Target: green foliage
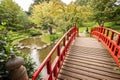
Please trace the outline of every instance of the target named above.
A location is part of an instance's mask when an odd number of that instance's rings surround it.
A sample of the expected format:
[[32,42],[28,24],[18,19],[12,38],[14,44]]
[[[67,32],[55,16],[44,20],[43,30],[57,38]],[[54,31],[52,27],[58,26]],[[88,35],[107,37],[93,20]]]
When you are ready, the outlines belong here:
[[89,5],[89,4],[91,0],[76,0],[75,3],[76,5],[81,6],[85,6]]
[[17,23],[18,21],[16,17],[17,17],[17,15],[20,11],[20,7],[15,3],[11,0],[2,0],[0,4],[0,12],[1,10],[0,14],[1,18],[0,22],[4,22],[3,21],[7,23],[8,26],[11,26]]
[[102,21],[107,22],[112,22],[112,20],[114,24],[114,21],[116,25],[120,25],[120,4],[117,4],[117,0],[76,0],[75,4],[79,6],[90,6],[91,8],[91,12],[92,10],[93,16],[91,17],[91,21],[92,19],[95,20],[97,23],[98,21],[99,26],[100,25]]
[[20,53],[22,54],[18,54],[16,55],[20,56],[24,58],[24,65],[26,68],[29,78],[32,78],[32,75],[35,70],[36,64],[37,63],[33,62],[33,59],[29,56],[31,55],[27,55]]
[[103,21],[107,21],[112,20],[114,12],[114,8],[116,0],[92,0],[91,3],[91,7],[93,7],[94,15],[94,20],[95,20],[100,24],[99,22]]
[[25,64],[24,64],[27,69],[27,70],[29,77],[31,77],[33,70],[34,72],[35,64],[32,60],[32,58],[28,57],[28,56],[21,53],[17,51],[17,49],[11,44],[12,40],[11,40],[9,35],[7,34],[9,33],[4,26],[5,26],[6,23],[1,23],[4,25],[0,26],[0,80],[4,80],[5,77],[5,80],[6,80],[8,73],[8,72],[5,68],[5,64],[12,54],[15,54],[20,56],[24,58],[25,62]]
[[55,33],[51,35],[50,34],[42,36],[41,35],[41,40],[47,43],[50,43],[55,41],[56,40],[61,38],[63,34],[55,34]]
[[120,25],[120,5],[116,5],[114,11],[115,9],[114,14],[112,18],[113,18],[114,21],[115,19],[115,24],[118,25]]
[[37,29],[30,29],[29,28],[28,33],[32,36],[42,35],[41,31]]
[[51,35],[50,36],[50,40],[53,42],[58,39],[62,37],[62,34],[53,34]]
[[22,30],[24,28],[25,30],[26,26],[28,26],[30,23],[28,17],[25,12],[23,12],[20,8],[17,3],[13,2],[13,0],[2,0],[0,3],[0,23],[4,22],[8,23],[6,24],[6,28],[9,30],[13,30],[17,31],[18,30]]
[[82,24],[82,22],[86,21],[90,18],[92,14],[91,12],[91,8],[88,6],[76,6],[76,5],[72,3],[68,5],[66,5],[63,3],[59,1],[54,0],[52,1],[48,2],[50,3],[44,2],[43,3],[36,5],[34,5],[32,9],[32,13],[30,18],[31,22],[35,23],[38,27],[41,27],[41,29],[47,29],[50,33],[51,34],[53,29],[55,29],[66,32],[72,25],[73,27],[74,22],[80,25]]
[[[7,34],[6,36],[7,32],[6,34],[6,28],[4,26],[0,26],[0,76],[4,77],[5,76],[8,74],[8,71],[6,71],[5,66],[6,61],[8,60],[10,55],[13,54],[13,46],[12,46],[7,38]],[[0,79],[4,79],[2,78],[0,77]],[[5,23],[2,24],[5,25]]]
[[113,21],[111,22],[107,22],[103,25],[106,27],[110,28],[119,32],[120,32],[120,26],[119,25],[115,25],[117,24]]
[[34,5],[45,2],[49,2],[51,0],[34,0]]
[[51,43],[50,37],[49,33],[47,36],[47,34],[43,36],[41,36],[41,40],[46,43]]

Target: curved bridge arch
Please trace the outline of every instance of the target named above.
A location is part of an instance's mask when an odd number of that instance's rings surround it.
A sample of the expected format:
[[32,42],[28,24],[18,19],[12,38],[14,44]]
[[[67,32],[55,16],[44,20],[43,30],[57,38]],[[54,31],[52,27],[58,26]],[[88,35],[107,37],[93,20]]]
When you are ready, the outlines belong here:
[[90,35],[95,37],[104,44],[104,45],[109,52],[110,54],[113,58],[117,65],[120,67],[120,33],[114,30],[107,28],[106,28],[102,26],[98,27],[96,27],[92,29]]

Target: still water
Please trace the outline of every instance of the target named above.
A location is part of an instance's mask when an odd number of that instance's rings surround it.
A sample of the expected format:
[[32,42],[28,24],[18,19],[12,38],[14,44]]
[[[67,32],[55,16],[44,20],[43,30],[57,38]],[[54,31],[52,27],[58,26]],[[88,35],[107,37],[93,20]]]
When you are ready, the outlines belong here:
[[[28,55],[32,55],[30,56],[32,57],[34,62],[36,62],[37,66],[36,65],[36,69],[39,67],[41,63],[45,58],[53,47],[54,45],[55,44],[48,45],[50,46],[44,46],[47,45],[45,42],[41,41],[41,38],[39,37],[29,37],[31,38],[27,38],[21,41],[20,42],[18,46],[19,46],[19,50],[23,53]],[[42,74],[42,76],[45,75],[46,70],[45,68],[42,72],[41,76]],[[41,47],[44,47],[42,50]]]

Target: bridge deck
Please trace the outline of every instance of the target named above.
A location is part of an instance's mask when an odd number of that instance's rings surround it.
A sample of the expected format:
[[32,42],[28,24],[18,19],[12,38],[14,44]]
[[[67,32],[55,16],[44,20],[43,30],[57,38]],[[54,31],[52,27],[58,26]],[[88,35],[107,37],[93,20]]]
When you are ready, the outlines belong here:
[[81,38],[80,37],[76,38],[76,39],[71,46],[70,50],[66,57],[65,61],[63,65],[59,75],[58,76],[58,80],[120,80],[120,73],[114,70],[114,69],[116,66],[116,65],[113,60],[112,58],[107,51],[102,45],[102,44],[95,39],[93,38],[89,38],[83,37]]

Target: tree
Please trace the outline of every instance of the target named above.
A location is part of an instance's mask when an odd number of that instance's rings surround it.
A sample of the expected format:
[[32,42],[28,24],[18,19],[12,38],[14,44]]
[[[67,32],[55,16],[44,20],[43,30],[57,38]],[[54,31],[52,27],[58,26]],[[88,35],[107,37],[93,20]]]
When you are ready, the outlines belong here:
[[91,0],[92,2],[91,3],[91,7],[93,7],[94,14],[94,18],[92,19],[96,20],[100,25],[101,21],[108,21],[112,19],[111,17],[113,17],[114,8],[116,0]]
[[88,6],[90,2],[90,0],[76,0],[75,3],[77,6]]
[[52,33],[52,29],[55,28],[53,29],[61,30],[65,32],[68,29],[75,23],[79,24],[80,22],[88,20],[86,19],[89,18],[92,14],[89,6],[76,6],[76,5],[72,3],[68,5],[66,5],[63,3],[59,1],[50,1],[49,3],[45,2],[42,3],[37,5],[34,5],[32,13],[31,18],[30,18],[33,23],[37,24],[37,26],[41,27],[43,29],[49,29],[49,32]]
[[5,65],[8,60],[9,59],[11,55],[15,54],[15,55],[23,57],[25,59],[24,62],[25,60],[24,65],[26,67],[29,78],[33,77],[32,76],[33,71],[34,72],[36,64],[34,63],[36,62],[33,62],[32,58],[28,55],[23,54],[18,51],[17,50],[12,43],[13,41],[11,39],[11,34],[10,36],[11,32],[12,31],[6,31],[6,26],[5,28],[6,24],[4,21],[4,24],[3,22],[1,26],[0,24],[0,80],[9,80],[8,77],[8,71],[6,69]]
[[28,14],[31,14],[32,10],[32,7],[35,5],[37,5],[41,3],[46,2],[48,3],[50,0],[33,0],[34,2],[34,3],[30,5],[29,9]]
[[[29,21],[27,18],[27,17],[26,13],[21,10],[17,3],[13,2],[13,0],[2,0],[0,4],[0,23],[5,22],[7,23],[6,26],[7,24],[6,29],[11,30],[19,30],[25,27],[23,26],[27,24],[25,23],[27,21],[28,23]],[[24,23],[23,21],[24,21],[25,21]]]
[[11,0],[2,0],[1,2],[0,9],[1,13],[0,11],[1,21],[0,22],[4,22],[5,21],[6,22],[8,26],[13,26],[18,23],[17,16],[17,15],[20,11],[20,7],[15,3]]
[[116,5],[114,9],[112,20],[114,20],[116,25],[120,25],[120,5]]
[[20,11],[17,16],[18,20],[19,20],[18,25],[22,26],[20,28],[25,30],[30,27],[27,27],[31,25],[30,19],[29,21],[29,16],[27,15],[28,14],[22,11]]
[[62,4],[56,1],[50,1],[49,3],[45,2],[38,5],[34,5],[32,13],[31,18],[30,18],[33,23],[37,24],[38,27],[42,27],[42,29],[48,29],[51,35],[52,33],[52,28],[55,28],[56,24],[55,21],[56,23],[56,18],[58,18],[59,12],[61,12],[60,6],[61,7],[60,5]]
[[44,2],[49,2],[51,0],[34,0],[34,5]]

